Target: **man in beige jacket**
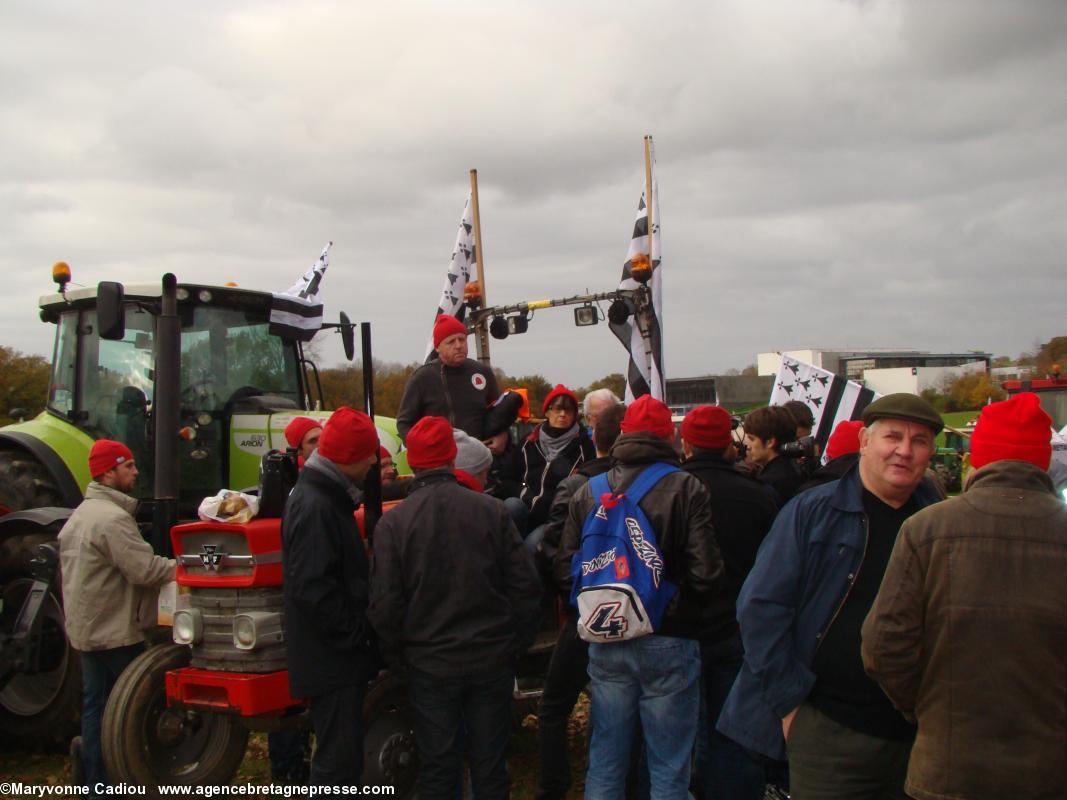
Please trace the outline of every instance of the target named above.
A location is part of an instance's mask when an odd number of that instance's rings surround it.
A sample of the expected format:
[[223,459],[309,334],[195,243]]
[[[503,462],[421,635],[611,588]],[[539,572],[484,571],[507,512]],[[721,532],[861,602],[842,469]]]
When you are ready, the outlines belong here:
[[134,488],[138,472],[132,452],[121,442],[102,440],[95,442],[88,457],[92,478],[84,498],[59,533],[60,559],[67,634],[72,646],[82,654],[83,696],[81,748],[85,783],[95,795],[98,784],[108,784],[101,751],[101,722],[108,695],[122,671],[144,648],[144,628],[155,623],[155,600],[159,587],[175,578],[175,561],[157,556],[140,534],[134,517],[137,501],[127,494]]

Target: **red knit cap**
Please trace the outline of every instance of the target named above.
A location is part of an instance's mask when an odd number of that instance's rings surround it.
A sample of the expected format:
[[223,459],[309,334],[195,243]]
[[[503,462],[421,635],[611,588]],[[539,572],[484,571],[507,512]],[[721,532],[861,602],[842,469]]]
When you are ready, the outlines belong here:
[[827,442],[825,454],[828,460],[847,454],[859,452],[860,447],[859,438],[859,431],[864,427],[863,420],[846,420],[838,423]]
[[574,392],[562,384],[557,384],[546,397],[543,403],[542,414],[546,414],[549,406],[553,400],[559,397],[568,397],[574,402],[575,410],[579,407],[578,399]]
[[979,417],[970,441],[970,463],[975,469],[999,460],[1019,460],[1029,462],[1044,470],[1049,468],[1051,457],[1051,417],[1041,408],[1038,396],[1030,391],[1016,395],[1005,401],[994,403],[984,407]]
[[319,442],[318,452],[321,456],[339,464],[350,464],[373,455],[379,447],[379,442],[376,427],[368,415],[348,407],[341,407],[334,412],[324,426]]
[[92,445],[88,460],[91,477],[96,478],[123,463],[134,459],[132,452],[125,444],[112,440],[98,440]]
[[306,417],[296,417],[288,424],[284,430],[284,435],[290,447],[298,449],[301,445],[306,434],[313,429],[322,427],[323,422]]
[[674,439],[675,429],[671,417],[670,409],[662,402],[655,399],[650,395],[643,395],[628,406],[621,424],[622,433],[648,432],[668,441]]
[[379,460],[391,459],[392,455],[387,448],[383,446],[379,446]]
[[453,335],[458,334],[462,334],[467,335],[466,325],[453,316],[444,314],[439,314],[436,320],[433,329],[433,339],[435,349],[440,346],[441,342]]
[[711,450],[720,450],[731,444],[732,419],[729,413],[720,406],[702,405],[689,411],[682,423],[681,428],[682,437],[688,444]]
[[408,451],[408,464],[415,469],[431,469],[445,465],[453,461],[457,453],[457,448],[450,423],[444,417],[428,416],[419,420],[408,432],[406,439]]

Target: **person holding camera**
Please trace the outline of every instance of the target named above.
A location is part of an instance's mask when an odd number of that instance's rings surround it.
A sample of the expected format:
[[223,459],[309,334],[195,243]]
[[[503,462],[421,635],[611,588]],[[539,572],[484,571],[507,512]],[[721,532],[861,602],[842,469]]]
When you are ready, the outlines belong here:
[[804,479],[793,458],[782,457],[781,446],[796,442],[796,420],[786,408],[779,406],[767,406],[748,413],[744,420],[746,462],[758,470],[757,478],[773,490],[779,507],[784,506],[797,492]]

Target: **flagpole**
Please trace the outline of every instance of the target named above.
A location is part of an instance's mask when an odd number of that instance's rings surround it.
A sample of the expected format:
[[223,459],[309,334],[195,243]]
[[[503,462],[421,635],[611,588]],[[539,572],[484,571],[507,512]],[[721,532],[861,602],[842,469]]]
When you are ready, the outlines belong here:
[[[477,179],[477,169],[470,169],[472,209],[475,242],[477,277],[480,293],[480,305],[483,309],[488,306],[484,273],[484,253],[482,244]],[[490,360],[489,340],[486,320],[482,319],[475,326],[477,356],[478,360],[489,366]]]
[[[644,294],[643,300],[648,304],[634,316],[641,333],[645,351],[646,368],[649,376],[649,388],[654,398],[657,394],[656,389],[653,385],[653,358],[650,323],[650,318],[653,312],[651,278],[641,287]],[[645,135],[644,140],[644,146],[646,181],[645,201],[647,222],[647,251],[649,269],[654,270],[653,253],[653,199],[651,161],[651,135]],[[639,307],[644,304],[639,303]]]

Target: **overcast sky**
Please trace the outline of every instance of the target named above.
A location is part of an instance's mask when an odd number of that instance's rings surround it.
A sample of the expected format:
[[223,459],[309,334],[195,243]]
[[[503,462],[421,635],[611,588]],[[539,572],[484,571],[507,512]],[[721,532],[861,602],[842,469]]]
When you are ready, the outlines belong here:
[[[684,377],[746,366],[763,350],[873,346],[1015,355],[1064,331],[1067,290],[1067,1],[811,0],[804,2],[428,2],[59,2],[6,0],[0,32],[0,344],[50,357],[52,329],[37,320],[36,298],[52,290],[49,267],[60,258],[72,264],[75,282],[156,280],[166,270],[189,282],[235,281],[248,288],[282,291],[312,264],[327,239],[335,242],[324,288],[328,319],[343,311],[374,324],[375,356],[387,361],[420,360],[474,168],[478,168],[488,297],[495,305],[613,288],[618,282],[643,181],[643,134],[655,136],[660,191],[667,377]],[[605,326],[575,329],[569,309],[537,312],[526,335],[493,343],[493,362],[506,371],[579,385],[625,367],[626,353]],[[322,353],[327,365],[341,358],[333,339]]]

